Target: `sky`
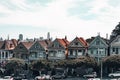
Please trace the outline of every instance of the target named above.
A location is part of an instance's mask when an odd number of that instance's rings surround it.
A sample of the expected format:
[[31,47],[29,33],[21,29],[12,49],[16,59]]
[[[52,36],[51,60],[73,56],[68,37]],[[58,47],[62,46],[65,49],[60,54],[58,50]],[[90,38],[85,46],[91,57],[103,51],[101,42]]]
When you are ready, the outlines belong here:
[[27,38],[38,38],[44,36],[42,37],[47,38],[47,34],[49,31],[52,38],[53,36],[53,39],[58,38],[65,38],[63,37],[67,36],[68,40],[72,40],[76,37],[82,37],[85,39],[89,38],[93,36],[97,36],[99,32],[101,37],[106,37],[106,34],[110,35],[112,31],[119,22],[120,20],[120,0],[0,0],[0,37],[1,37],[6,40],[9,34],[9,38],[14,38],[18,39],[19,34],[23,34],[24,39]]

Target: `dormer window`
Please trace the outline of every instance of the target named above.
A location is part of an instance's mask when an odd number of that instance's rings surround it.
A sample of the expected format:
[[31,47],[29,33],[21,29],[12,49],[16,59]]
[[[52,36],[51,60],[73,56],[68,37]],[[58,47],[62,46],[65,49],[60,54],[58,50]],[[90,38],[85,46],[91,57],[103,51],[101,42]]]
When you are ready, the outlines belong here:
[[21,46],[18,48],[23,49],[23,47]]
[[10,48],[14,47],[13,46],[13,44],[10,44]]
[[118,38],[118,42],[120,42],[120,38]]
[[52,44],[52,47],[54,47],[54,44]]
[[98,39],[96,42],[96,45],[100,45],[100,41]]
[[61,45],[58,46],[61,47]]
[[39,48],[39,45],[35,45],[35,48]]
[[77,47],[78,43],[78,42],[76,42],[75,44]]

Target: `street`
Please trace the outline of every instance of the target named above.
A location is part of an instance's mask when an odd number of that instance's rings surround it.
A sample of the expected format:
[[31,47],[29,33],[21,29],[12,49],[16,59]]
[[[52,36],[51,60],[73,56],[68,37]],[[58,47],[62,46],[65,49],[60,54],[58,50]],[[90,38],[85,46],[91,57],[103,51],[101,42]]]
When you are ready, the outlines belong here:
[[[54,79],[57,80],[89,80],[87,79],[78,77],[72,78],[73,77],[69,77],[65,79]],[[117,78],[110,78],[112,79],[108,78],[104,78],[101,80],[120,80],[120,77],[119,79]],[[97,80],[99,79],[95,79],[93,80]],[[91,78],[91,80],[92,80],[92,79]]]

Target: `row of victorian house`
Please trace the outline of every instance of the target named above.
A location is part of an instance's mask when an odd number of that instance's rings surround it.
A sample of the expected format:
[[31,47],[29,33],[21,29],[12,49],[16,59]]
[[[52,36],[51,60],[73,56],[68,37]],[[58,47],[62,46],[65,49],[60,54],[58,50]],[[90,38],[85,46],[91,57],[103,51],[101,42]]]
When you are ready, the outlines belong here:
[[15,39],[9,40],[0,41],[0,62],[3,62],[10,59],[11,58],[16,57],[14,58],[19,58],[25,60],[26,62],[30,62],[36,60],[42,59],[55,60],[63,60],[67,58],[72,59],[79,58],[79,57],[87,54],[93,57],[99,62],[100,59],[107,56],[114,54],[120,54],[120,36],[118,36],[113,40],[110,43],[110,40],[103,38],[99,35],[95,37],[91,37],[90,39],[85,40],[81,37],[77,37],[70,42],[65,38],[63,39],[57,38],[53,41],[49,40],[45,39],[47,40],[33,41],[34,42],[26,41],[28,42],[23,41],[19,42]]

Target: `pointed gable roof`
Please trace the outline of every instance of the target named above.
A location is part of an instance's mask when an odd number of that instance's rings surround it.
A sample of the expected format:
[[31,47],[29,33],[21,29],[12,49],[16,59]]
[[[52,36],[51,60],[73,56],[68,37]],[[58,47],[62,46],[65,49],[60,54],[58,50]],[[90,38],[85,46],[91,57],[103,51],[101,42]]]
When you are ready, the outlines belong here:
[[57,38],[52,42],[51,43],[48,47],[49,48],[54,48],[52,47],[56,48],[60,48],[59,47],[55,47],[53,46],[55,42],[56,43],[57,42],[59,44],[64,48],[68,48],[67,47],[69,43],[70,42],[66,39],[63,39]]
[[120,47],[120,35],[119,35],[109,44],[112,46],[116,47]]
[[96,40],[100,40],[107,48],[108,46],[108,40],[107,40],[103,38],[99,36],[101,35],[99,35],[94,38],[93,39],[90,43],[89,46],[93,45],[93,44]]
[[17,40],[13,39],[11,40],[6,40],[1,43],[2,44],[1,49],[8,50],[13,50],[17,45]]
[[[69,47],[88,47],[88,43],[81,37],[76,37],[75,39],[70,42]],[[80,44],[76,46],[77,45],[74,45],[72,44],[77,42],[80,43]]]
[[66,39],[60,39],[56,38],[56,39],[64,48],[68,48],[67,47],[69,43],[70,42]]
[[42,40],[38,42],[40,43],[39,44],[45,49],[47,48],[50,43],[51,45],[51,41],[49,40]]
[[1,49],[4,43],[4,41],[0,41],[0,49]]
[[28,49],[35,43],[33,42],[21,42],[21,44],[22,44]]
[[88,44],[81,36],[80,38],[76,37],[77,40],[78,38],[79,42],[81,42],[84,47],[87,47],[88,45]]

